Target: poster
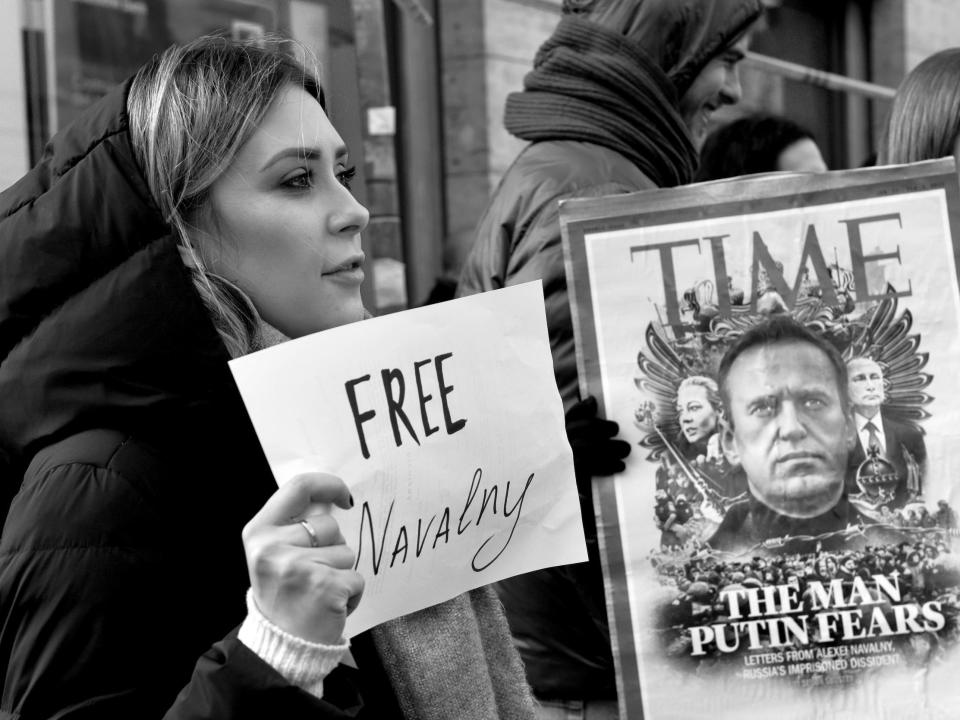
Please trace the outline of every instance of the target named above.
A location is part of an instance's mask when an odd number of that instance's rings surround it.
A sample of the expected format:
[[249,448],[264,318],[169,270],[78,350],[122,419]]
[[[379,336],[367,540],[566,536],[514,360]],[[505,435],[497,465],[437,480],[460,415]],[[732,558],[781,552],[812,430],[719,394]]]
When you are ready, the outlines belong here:
[[571,450],[566,438],[561,400],[554,382],[540,281],[354,323],[293,340],[231,361],[230,367],[276,480],[280,485],[303,472],[320,471],[338,474],[349,486],[356,505],[349,510],[330,508],[356,558],[355,569],[365,577],[365,590],[358,608],[347,618],[346,638],[387,620],[448,600],[468,590],[535,569],[587,560]]
[[951,159],[913,165],[807,175],[775,175],[564,203],[560,213],[572,300],[582,394],[593,394],[633,447],[623,474],[593,480],[623,718],[658,720],[689,718],[949,718],[960,706],[960,549],[956,537],[960,474],[960,295],[957,281],[958,193],[956,168]]

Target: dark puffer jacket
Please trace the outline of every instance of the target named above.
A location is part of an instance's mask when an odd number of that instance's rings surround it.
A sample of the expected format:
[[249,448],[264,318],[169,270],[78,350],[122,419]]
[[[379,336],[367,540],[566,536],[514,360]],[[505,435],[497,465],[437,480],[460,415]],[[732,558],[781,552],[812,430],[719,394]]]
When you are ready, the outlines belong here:
[[395,702],[372,646],[364,636],[354,639],[353,652],[364,673],[340,666],[325,681],[325,701],[292,686],[236,639],[235,630],[245,615],[244,595],[248,582],[240,531],[276,487],[229,372],[227,353],[199,298],[134,160],[128,135],[124,87],[118,88],[52,141],[39,165],[0,196],[0,453],[7,456],[1,491],[13,497],[0,541],[0,719],[311,718],[353,717],[365,701],[361,717],[395,717]]

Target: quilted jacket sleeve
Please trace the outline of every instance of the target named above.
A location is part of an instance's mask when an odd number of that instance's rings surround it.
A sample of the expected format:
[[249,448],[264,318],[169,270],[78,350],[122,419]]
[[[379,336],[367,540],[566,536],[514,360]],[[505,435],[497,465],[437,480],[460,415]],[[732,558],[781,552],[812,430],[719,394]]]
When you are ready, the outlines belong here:
[[[178,526],[154,500],[142,478],[127,477],[110,468],[71,462],[28,475],[9,512],[0,547],[0,659],[3,683],[0,718],[13,720],[134,718],[146,719],[337,718],[353,716],[293,686],[237,640],[234,633],[209,638],[211,612],[203,607],[204,587],[189,563],[190,543],[178,538]],[[340,687],[341,706],[356,711],[359,700]],[[234,609],[224,607],[219,614],[231,616]]]

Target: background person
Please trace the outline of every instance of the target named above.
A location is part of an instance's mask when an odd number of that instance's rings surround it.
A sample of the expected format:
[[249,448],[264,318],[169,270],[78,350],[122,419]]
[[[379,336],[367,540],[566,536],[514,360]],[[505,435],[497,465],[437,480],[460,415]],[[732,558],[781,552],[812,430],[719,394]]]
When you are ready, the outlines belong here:
[[[538,279],[542,279],[556,380],[566,408],[580,419],[579,433],[567,423],[575,458],[591,562],[528,574],[497,584],[536,696],[556,704],[549,712],[568,713],[567,705],[616,717],[616,687],[590,493],[590,476],[622,469],[622,448],[610,443],[588,441],[598,435],[584,419],[591,407],[580,409],[573,334],[559,226],[559,200],[682,185],[693,179],[699,147],[714,111],[741,99],[738,65],[749,42],[749,30],[762,11],[760,0],[565,0],[563,17],[552,35],[539,49],[523,90],[508,96],[504,124],[511,134],[529,142],[504,175],[479,224],[475,244],[463,268],[457,294],[466,295]],[[578,452],[578,445],[589,450],[588,456]]]
[[934,54],[919,63],[902,81],[893,100],[883,142],[878,153],[878,165],[909,163],[957,154],[957,141],[960,134],[960,48],[950,48]]
[[705,181],[736,177],[751,174],[779,171],[810,172],[823,172],[828,169],[813,135],[810,131],[786,117],[765,113],[755,113],[733,121],[713,131],[706,139],[700,152],[700,164],[696,177],[697,181]]
[[318,80],[282,52],[210,37],[162,53],[53,139],[38,166],[0,196],[0,444],[26,472],[7,481],[18,487],[0,539],[0,647],[3,688],[0,715],[24,718],[436,718],[531,718],[534,707],[495,596],[488,588],[380,626],[350,643],[356,670],[338,664],[348,648],[341,635],[347,615],[360,599],[362,579],[353,569],[354,556],[325,506],[351,507],[352,500],[341,478],[309,473],[277,489],[226,362],[269,343],[363,319],[360,236],[369,215],[348,191],[352,169],[343,142],[326,116]]

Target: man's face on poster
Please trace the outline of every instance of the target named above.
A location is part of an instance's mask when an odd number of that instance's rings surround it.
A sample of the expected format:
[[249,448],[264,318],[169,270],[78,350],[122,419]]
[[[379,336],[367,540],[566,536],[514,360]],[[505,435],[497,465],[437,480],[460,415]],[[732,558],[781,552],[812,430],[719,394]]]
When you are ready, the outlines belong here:
[[884,397],[883,372],[879,365],[873,360],[866,358],[856,358],[847,363],[848,379],[848,391],[851,403],[856,411],[870,418],[879,409]]
[[722,447],[729,461],[743,467],[752,495],[778,513],[797,518],[812,518],[834,507],[842,495],[848,455],[856,440],[854,425],[841,399],[837,373],[826,354],[819,348],[800,339],[750,347],[735,359],[727,376],[726,385],[731,425],[721,435]]

